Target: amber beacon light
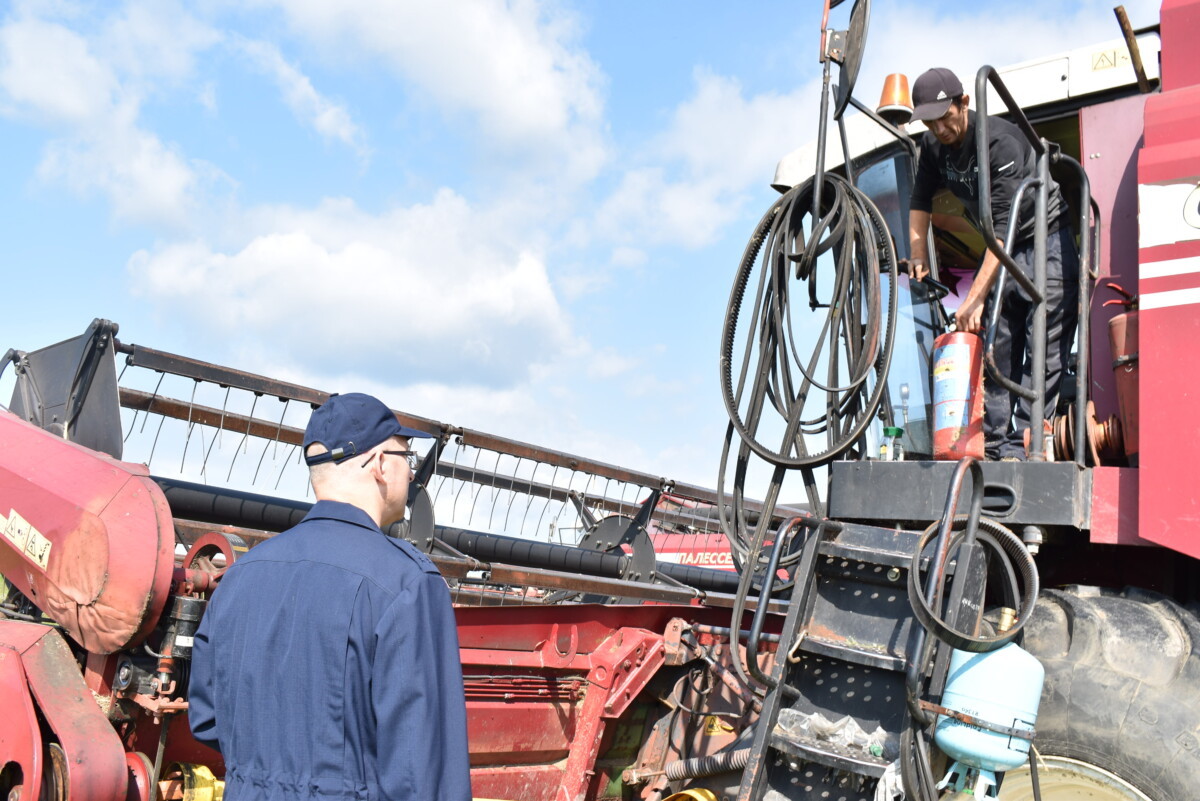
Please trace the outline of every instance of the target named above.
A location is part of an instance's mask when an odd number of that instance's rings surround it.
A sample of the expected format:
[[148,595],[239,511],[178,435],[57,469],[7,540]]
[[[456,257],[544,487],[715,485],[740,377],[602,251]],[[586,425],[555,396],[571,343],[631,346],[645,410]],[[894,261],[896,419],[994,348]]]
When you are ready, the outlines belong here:
[[890,123],[896,126],[902,126],[912,119],[913,109],[907,76],[901,73],[889,74],[885,79],[877,112],[882,117]]

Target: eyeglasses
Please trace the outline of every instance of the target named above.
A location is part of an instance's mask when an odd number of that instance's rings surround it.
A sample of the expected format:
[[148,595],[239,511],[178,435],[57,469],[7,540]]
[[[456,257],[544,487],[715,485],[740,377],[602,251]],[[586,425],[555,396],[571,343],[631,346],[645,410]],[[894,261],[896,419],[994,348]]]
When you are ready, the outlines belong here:
[[[377,453],[384,455],[400,456],[405,457],[411,470],[416,471],[418,463],[418,452],[410,450],[382,450]],[[364,468],[372,461],[373,456],[367,459],[360,467]]]

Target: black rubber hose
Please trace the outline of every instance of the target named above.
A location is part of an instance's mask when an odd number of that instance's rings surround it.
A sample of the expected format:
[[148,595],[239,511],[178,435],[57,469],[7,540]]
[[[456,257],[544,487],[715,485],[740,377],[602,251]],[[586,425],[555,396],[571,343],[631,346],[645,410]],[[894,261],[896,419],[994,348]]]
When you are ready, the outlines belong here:
[[[745,249],[730,292],[720,351],[720,377],[723,397],[730,420],[722,452],[718,479],[719,515],[738,569],[757,569],[766,523],[751,532],[743,508],[745,483],[751,456],[758,456],[776,469],[763,504],[770,513],[787,469],[803,469],[810,496],[815,492],[810,469],[835,460],[860,441],[884,397],[893,348],[897,304],[895,251],[884,218],[868,197],[838,175],[828,174],[823,182],[820,219],[811,219],[814,184],[812,178],[781,196],[761,219]],[[811,356],[803,357],[793,319],[792,297],[806,295],[809,307],[828,310]],[[743,351],[735,373],[735,356],[743,314],[747,314]],[[826,446],[810,452],[810,438],[824,434]],[[828,285],[829,300],[819,300],[818,281]],[[888,275],[887,304],[883,300],[881,275]],[[734,462],[731,493],[726,493],[731,457]],[[799,558],[792,553],[780,565],[786,569]],[[763,442],[763,436],[779,437],[779,447]],[[755,287],[753,298],[746,297],[753,278]],[[789,581],[778,586],[780,593],[790,589]]]
[[[784,194],[761,220],[744,253],[727,306],[720,356],[721,387],[729,419],[745,445],[769,463],[789,468],[815,467],[830,462],[851,447],[871,422],[885,389],[894,335],[896,301],[896,257],[885,222],[871,200],[837,175],[829,174],[824,184],[826,214],[814,225],[813,235],[806,242],[803,225],[813,188],[811,179]],[[821,352],[817,350],[806,364],[800,357],[791,330],[789,275],[793,264],[797,279],[806,282],[811,306],[816,306],[818,257],[832,250],[834,255],[833,293],[821,337],[842,338],[849,332],[859,333],[859,341],[847,341],[846,383],[818,380],[815,371]],[[829,419],[800,420],[807,392],[812,387],[832,395],[827,407],[835,417],[850,410],[852,417],[825,450],[810,455],[796,436],[802,425],[808,433],[831,429]],[[736,389],[733,376],[734,348],[746,292],[764,242],[767,246]],[[761,416],[769,404],[776,409],[792,429],[779,449],[764,445],[756,435]],[[887,271],[892,283],[886,320],[881,317],[879,273]],[[760,349],[755,372],[749,383],[756,332]],[[798,391],[782,392],[791,387],[795,371],[804,377]],[[869,391],[863,389],[874,368],[876,383]],[[739,406],[749,387],[748,407],[744,416]],[[868,318],[860,318],[865,303]]]
[[[1020,588],[1011,587],[1013,596],[1019,595],[1021,601],[1017,620],[1009,630],[994,637],[977,637],[954,629],[939,617],[935,609],[931,609],[918,585],[922,552],[925,546],[936,533],[937,523],[926,529],[914,554],[908,577],[908,596],[916,618],[921,625],[941,641],[959,650],[978,653],[997,649],[1017,638],[1033,613],[1040,587],[1039,575],[1032,556],[1019,538],[1006,528],[986,518],[980,518],[979,542],[991,548],[1001,560],[1018,566],[1020,574]],[[955,532],[946,553],[952,550],[965,536],[965,532]],[[967,516],[956,516],[953,525],[965,524]],[[1010,568],[1006,568],[1006,577],[1010,580],[1015,576]]]

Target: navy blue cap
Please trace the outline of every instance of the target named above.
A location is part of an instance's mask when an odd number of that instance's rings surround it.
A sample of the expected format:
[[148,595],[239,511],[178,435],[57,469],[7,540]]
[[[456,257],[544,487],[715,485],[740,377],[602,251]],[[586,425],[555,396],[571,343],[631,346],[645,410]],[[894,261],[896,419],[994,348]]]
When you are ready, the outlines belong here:
[[332,394],[328,401],[313,412],[306,428],[303,447],[306,454],[310,445],[320,444],[327,448],[326,452],[304,457],[306,462],[310,466],[332,461],[337,462],[366,452],[395,436],[407,438],[430,438],[430,434],[401,425],[393,412],[384,404],[372,396],[361,393]]
[[927,71],[917,78],[912,88],[913,119],[927,121],[939,119],[947,112],[952,102],[963,94],[963,88],[958,78],[951,70],[944,68],[934,68]]

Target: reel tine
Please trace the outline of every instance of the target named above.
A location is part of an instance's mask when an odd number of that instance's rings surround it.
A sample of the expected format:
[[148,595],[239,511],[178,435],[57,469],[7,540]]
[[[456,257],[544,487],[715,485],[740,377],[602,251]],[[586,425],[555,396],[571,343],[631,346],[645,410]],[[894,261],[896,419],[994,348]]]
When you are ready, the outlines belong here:
[[[540,534],[543,519],[552,501],[552,497],[547,497],[546,501],[541,514],[538,519],[536,530]],[[559,468],[555,464],[549,485],[553,488],[557,488],[556,481]]]
[[[257,479],[263,463],[267,450],[271,447],[272,441],[265,441],[263,451],[260,455],[251,484],[257,484]],[[284,403],[284,407],[278,423],[275,437],[273,441],[276,445],[276,453],[280,435],[282,428],[283,422],[287,412],[287,399],[279,399]]]
[[201,468],[201,476],[207,476],[207,464],[213,448],[218,443],[221,438],[226,411],[231,387],[226,387],[220,418],[214,438],[210,443],[203,460]]
[[499,471],[499,467],[502,454],[497,451],[495,464],[491,472],[490,485],[492,493],[492,503],[488,517],[488,528],[491,529],[493,517],[500,493],[498,485]]
[[247,418],[246,430],[234,451],[233,455],[230,461],[230,465],[226,480],[229,481],[239,453],[249,437],[249,433],[257,402],[260,395],[255,393],[253,399],[251,408]]
[[[290,455],[289,453],[281,462],[280,469],[274,487],[277,491],[283,475],[289,463]],[[289,446],[297,452],[297,457],[299,457],[300,447],[301,446],[295,445]],[[299,464],[299,458],[297,459],[297,464]]]
[[521,458],[517,456],[517,462],[513,469],[510,479],[509,491],[510,495],[509,501],[507,505],[504,522],[504,529],[507,533],[509,520],[514,502],[516,502],[517,492],[513,489],[521,463]]
[[[157,397],[163,380],[166,374],[162,373],[159,373],[159,378],[154,391],[152,394],[151,405]],[[143,419],[142,427],[139,433],[144,433],[146,422],[149,416],[149,412],[148,411]]]
[[200,382],[198,379],[193,379],[193,383],[191,395],[188,406],[188,416],[185,440],[182,452],[179,473],[183,472],[188,447],[194,426],[193,417],[195,402],[195,394]]

